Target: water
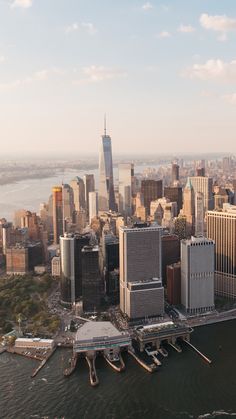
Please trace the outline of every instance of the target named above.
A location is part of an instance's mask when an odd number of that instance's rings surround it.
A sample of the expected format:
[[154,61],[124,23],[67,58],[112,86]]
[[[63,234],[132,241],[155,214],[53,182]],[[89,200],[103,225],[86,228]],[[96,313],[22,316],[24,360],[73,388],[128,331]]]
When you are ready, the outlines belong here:
[[[62,185],[62,182],[69,183],[76,176],[83,177],[85,173],[93,173],[95,177],[95,182],[98,186],[98,169],[94,169],[90,171],[80,170],[67,170],[49,178],[37,179],[27,179],[14,183],[4,185],[0,185],[0,218],[5,218],[9,221],[13,220],[14,212],[19,209],[26,209],[31,211],[38,212],[40,203],[48,201],[53,185]],[[118,184],[118,169],[114,167],[114,182]],[[145,168],[145,166],[136,166],[136,173],[142,172]],[[157,164],[155,168],[160,167]]]
[[0,418],[7,419],[49,418],[82,419],[188,419],[217,418],[236,417],[236,366],[235,357],[236,337],[235,333],[236,321],[231,321],[196,329],[192,337],[192,342],[208,356],[212,359],[213,363],[209,366],[195,353],[186,347],[181,355],[170,348],[169,353],[169,358],[163,360],[163,365],[156,374],[150,374],[144,370],[127,355],[125,355],[126,371],[120,374],[115,372],[107,365],[103,359],[97,359],[96,364],[100,385],[96,388],[92,388],[89,383],[88,376],[88,369],[85,361],[79,360],[76,372],[69,378],[63,377],[63,370],[70,355],[68,350],[58,349],[47,365],[33,380],[29,377],[37,362],[12,355],[6,354],[0,355]]

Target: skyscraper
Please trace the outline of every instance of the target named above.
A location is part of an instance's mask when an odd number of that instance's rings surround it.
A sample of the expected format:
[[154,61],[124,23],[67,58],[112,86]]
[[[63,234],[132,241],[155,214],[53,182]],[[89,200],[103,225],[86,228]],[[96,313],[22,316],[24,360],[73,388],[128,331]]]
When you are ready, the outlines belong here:
[[204,235],[204,198],[203,193],[199,192],[198,191],[195,195],[195,235],[196,237],[200,237]]
[[172,186],[176,186],[178,184],[179,180],[179,165],[176,163],[172,163]]
[[193,233],[194,219],[195,209],[194,192],[190,178],[188,178],[186,185],[183,192],[183,208],[182,212],[185,217],[186,215],[186,221],[187,235],[191,235]]
[[121,163],[123,164],[119,164],[119,207],[118,209],[121,214],[129,216],[132,214],[132,199],[134,187],[134,165],[131,163]]
[[228,204],[223,204],[223,210],[217,211],[208,211],[207,216],[207,238],[215,240],[215,288],[218,295],[224,296],[232,298],[236,298],[236,206]]
[[204,238],[198,238],[192,237],[190,240],[181,240],[181,302],[187,312],[193,314],[209,311],[214,309],[214,241]]
[[210,178],[202,176],[192,176],[194,177],[190,177],[190,179],[193,189],[195,195],[198,191],[199,192],[203,193],[204,199],[204,219],[206,211],[214,209],[213,185],[213,181],[212,178]]
[[56,186],[52,188],[53,208],[53,230],[54,242],[55,244],[59,244],[59,238],[62,233],[63,233],[63,213],[62,192],[62,187],[60,186]]
[[88,201],[89,205],[89,224],[91,224],[92,219],[97,216],[98,212],[98,193],[95,191],[91,191],[93,192],[89,192],[89,197]]
[[81,209],[85,209],[85,188],[83,179],[79,178],[81,177],[76,176],[70,183],[70,185],[73,191],[74,202],[74,206],[76,211],[80,211]]
[[115,203],[115,199],[113,177],[113,168],[112,153],[111,138],[107,135],[106,130],[106,122],[105,120],[104,134],[101,141],[99,157],[99,190],[98,199],[99,211],[103,211],[114,210],[116,209]]
[[144,179],[141,182],[141,193],[143,194],[144,202],[144,207],[146,208],[147,214],[150,214],[150,205],[151,201],[153,201],[157,199],[162,198],[163,194],[163,185],[162,180]]
[[88,215],[89,209],[89,193],[95,191],[95,182],[94,175],[92,174],[85,174],[84,176],[85,194],[85,200],[87,213]]
[[120,307],[122,312],[132,319],[148,316],[162,315],[164,310],[164,289],[162,285],[161,241],[162,229],[156,226],[145,227],[147,226],[138,227],[136,226],[131,228],[125,227],[120,227],[119,235],[120,263]]
[[72,218],[74,208],[73,195],[73,191],[69,184],[63,184],[62,187],[63,208],[63,218],[64,220],[70,218]]

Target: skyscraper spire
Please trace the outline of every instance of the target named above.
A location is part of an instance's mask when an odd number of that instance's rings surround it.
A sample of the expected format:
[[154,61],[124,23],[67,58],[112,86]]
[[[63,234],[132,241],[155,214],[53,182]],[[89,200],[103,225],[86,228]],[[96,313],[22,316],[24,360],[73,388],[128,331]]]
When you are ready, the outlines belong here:
[[106,127],[106,114],[104,114],[104,134],[106,137],[106,130],[107,132]]

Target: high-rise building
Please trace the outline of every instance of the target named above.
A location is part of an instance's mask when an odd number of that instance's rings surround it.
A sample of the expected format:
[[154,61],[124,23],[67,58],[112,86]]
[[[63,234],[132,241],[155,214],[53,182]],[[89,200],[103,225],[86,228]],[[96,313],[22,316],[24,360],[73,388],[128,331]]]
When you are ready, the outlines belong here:
[[180,186],[171,186],[167,187],[164,187],[164,197],[170,200],[170,202],[176,202],[177,204],[177,210],[178,214],[179,214],[183,204],[183,196],[182,187]]
[[63,184],[62,186],[62,190],[63,208],[63,217],[64,221],[67,219],[71,219],[73,214],[74,208],[73,194],[73,190],[70,185],[66,184]]
[[215,290],[218,295],[224,296],[232,298],[236,298],[236,207],[229,204],[223,204],[223,210],[217,211],[208,211],[207,216],[207,237],[215,241]]
[[234,205],[236,205],[236,179],[233,179],[233,183],[234,197]]
[[120,305],[121,311],[127,315],[130,319],[141,318],[148,316],[153,316],[162,315],[164,311],[164,290],[161,278],[162,273],[161,256],[161,241],[162,229],[156,226],[142,227],[135,226],[131,228],[125,227],[121,227],[119,240],[120,244]]
[[95,191],[95,182],[94,175],[92,174],[85,174],[84,176],[85,194],[85,201],[87,213],[89,213],[89,193]]
[[209,239],[192,237],[191,239],[181,241],[181,302],[187,312],[191,314],[195,314],[213,310],[214,308],[214,241]]
[[82,250],[82,278],[83,276],[82,287],[83,309],[85,311],[95,311],[100,308],[101,301],[102,285],[99,268],[99,250],[98,246],[84,246]]
[[224,157],[222,161],[222,164],[223,174],[227,174],[228,173],[231,171],[232,163],[232,159],[229,155],[228,157]]
[[187,235],[191,235],[193,232],[194,223],[195,207],[194,192],[190,178],[188,178],[186,185],[183,192],[183,208],[182,212],[183,214],[186,218],[186,223]]
[[92,219],[96,217],[97,217],[98,213],[98,193],[95,191],[91,191],[93,192],[89,192],[89,224],[91,224]]
[[162,180],[144,179],[141,182],[141,193],[143,194],[144,204],[145,207],[148,215],[150,214],[150,205],[151,201],[153,201],[157,199],[162,198],[163,194],[163,184]]
[[98,197],[99,211],[115,210],[115,197],[114,193],[113,172],[112,149],[111,140],[110,136],[107,135],[106,130],[106,123],[105,125],[104,134],[101,141],[99,157],[99,188]]
[[83,247],[89,245],[90,239],[90,235],[69,234],[65,233],[64,236],[60,237],[61,270],[61,297],[62,301],[69,303],[75,303],[81,297],[82,293],[82,251]]
[[28,273],[33,271],[36,265],[41,265],[43,261],[43,251],[42,246],[40,242],[29,242],[25,243],[18,243],[15,245],[11,246],[6,249],[6,270],[8,275],[16,274],[20,275],[24,275]]
[[172,305],[180,305],[181,303],[181,266],[180,262],[167,266],[167,273],[166,271],[167,279],[167,298],[168,302]]
[[85,187],[83,179],[79,178],[81,177],[76,176],[70,183],[70,185],[73,191],[74,207],[76,211],[80,211],[81,209],[85,209]]
[[134,188],[134,165],[131,163],[123,163],[119,164],[119,206],[118,208],[119,212],[125,216],[131,216],[132,214],[132,200]]
[[63,212],[62,191],[62,187],[60,186],[56,186],[52,189],[53,209],[53,230],[54,244],[59,244],[59,238],[63,233]]
[[179,180],[179,165],[176,163],[172,163],[172,174],[171,172],[172,178],[172,185],[175,186],[178,184]]
[[198,191],[195,195],[195,236],[198,237],[202,237],[204,234],[204,197],[203,193],[199,192]]
[[201,176],[192,176],[194,177],[190,177],[190,179],[193,189],[195,195],[197,192],[201,192],[203,194],[204,198],[204,219],[206,211],[214,209],[213,185],[213,181],[212,178]]
[[178,236],[174,234],[163,234],[161,239],[162,245],[162,279],[163,285],[166,285],[167,270],[167,266],[178,262],[180,261],[180,241]]

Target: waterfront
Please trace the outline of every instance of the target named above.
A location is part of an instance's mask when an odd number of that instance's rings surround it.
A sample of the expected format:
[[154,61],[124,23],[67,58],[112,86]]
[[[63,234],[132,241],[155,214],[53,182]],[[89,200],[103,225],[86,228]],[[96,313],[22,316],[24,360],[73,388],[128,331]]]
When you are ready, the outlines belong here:
[[[53,176],[45,178],[29,179],[3,185],[0,185],[0,218],[4,217],[9,221],[13,220],[14,211],[21,209],[25,209],[38,212],[39,210],[40,203],[48,201],[53,186],[64,183],[69,183],[76,176],[83,177],[85,173],[92,173],[94,174],[96,186],[98,185],[98,168],[91,170],[73,170],[71,169],[60,172]],[[137,166],[135,169],[136,174],[142,172],[147,166]],[[118,170],[116,166],[114,169],[114,179],[117,184],[118,181]],[[158,168],[159,164],[152,167]]]
[[76,372],[69,378],[63,377],[63,371],[71,354],[70,350],[58,349],[46,366],[34,379],[30,378],[32,370],[39,363],[18,356],[5,353],[0,356],[0,372],[1,376],[0,387],[0,419],[56,418],[75,419],[79,418],[94,419],[138,419],[144,418],[156,419],[215,418],[236,417],[236,373],[235,352],[236,340],[235,333],[236,321],[230,321],[214,325],[197,328],[191,337],[191,342],[212,359],[213,363],[210,367],[195,353],[191,349],[184,347],[182,355],[169,348],[170,356],[162,361],[162,366],[157,373],[153,374],[146,372],[128,355],[124,356],[126,367],[125,373],[116,373],[109,367],[103,359],[97,359],[96,364],[100,385],[94,390],[89,383],[88,368],[86,362],[79,360]]

